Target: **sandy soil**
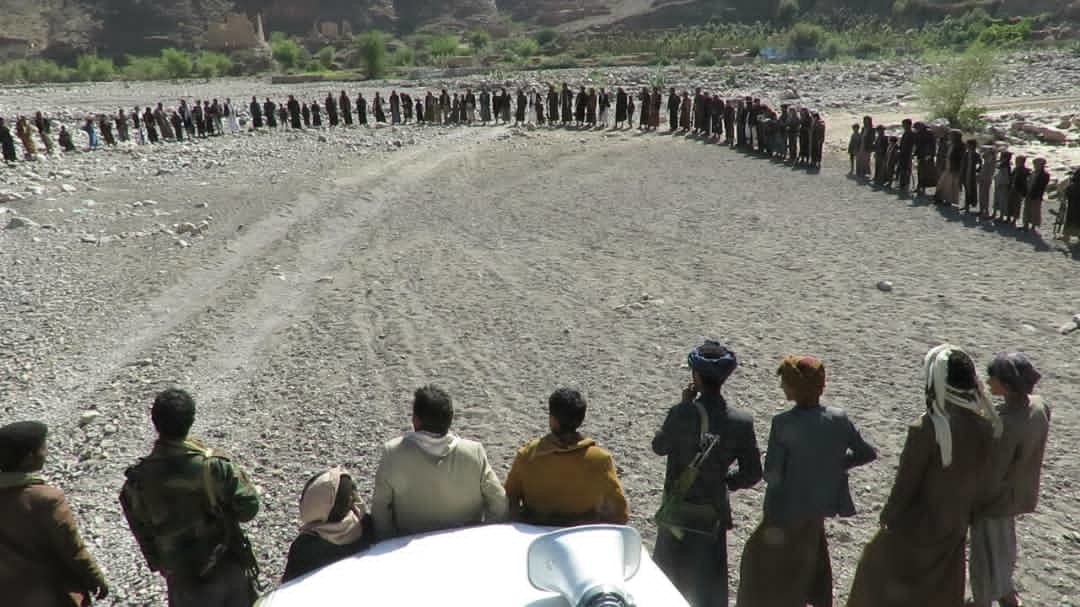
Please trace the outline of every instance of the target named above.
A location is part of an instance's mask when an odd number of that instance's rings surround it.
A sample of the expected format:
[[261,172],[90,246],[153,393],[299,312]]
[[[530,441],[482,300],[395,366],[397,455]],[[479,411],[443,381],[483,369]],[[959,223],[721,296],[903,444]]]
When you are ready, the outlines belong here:
[[[146,408],[155,391],[172,384],[191,388],[201,403],[195,433],[232,453],[264,491],[264,510],[249,529],[268,580],[278,577],[296,526],[296,501],[303,482],[320,467],[342,463],[354,470],[369,496],[379,444],[407,429],[411,390],[430,381],[446,387],[457,400],[456,431],[484,442],[499,473],[505,475],[517,446],[545,429],[544,401],[555,386],[578,386],[588,395],[591,409],[584,429],[614,452],[638,528],[651,539],[664,467],[648,443],[686,379],[685,352],[704,335],[720,336],[736,349],[743,364],[725,389],[730,402],[753,412],[763,447],[772,415],[785,407],[773,370],[780,356],[790,352],[818,354],[829,365],[828,403],[847,408],[882,459],[852,475],[859,517],[829,523],[839,599],[845,597],[860,550],[876,528],[876,517],[890,487],[906,426],[924,409],[919,364],[927,348],[945,339],[969,349],[982,366],[997,349],[1022,348],[1034,359],[1045,376],[1039,390],[1056,407],[1039,513],[1022,519],[1019,585],[1030,605],[1076,605],[1080,550],[1077,455],[1068,447],[1080,439],[1080,420],[1071,404],[1080,378],[1080,332],[1062,336],[1056,328],[1078,311],[1077,252],[1011,232],[996,233],[954,214],[856,186],[837,161],[815,176],[694,140],[671,136],[473,128],[430,134],[407,127],[397,134],[423,140],[395,151],[296,153],[301,141],[280,136],[281,153],[246,166],[237,155],[229,168],[133,178],[122,171],[95,181],[96,211],[73,215],[71,200],[7,205],[54,230],[0,230],[0,344],[0,402],[6,418],[43,417],[53,428],[53,454],[47,473],[67,491],[89,542],[115,587],[115,604],[162,604],[162,585],[140,560],[115,499],[126,466],[148,450],[152,436]],[[148,198],[174,223],[214,215],[208,235],[183,249],[170,238],[120,239],[96,245],[79,242],[79,233],[118,233],[157,219],[124,211],[130,201]],[[730,539],[734,585],[743,541],[760,517],[763,486],[734,496],[736,528]],[[82,429],[79,416],[91,408],[102,416]],[[894,281],[892,294],[874,288],[881,279]]]

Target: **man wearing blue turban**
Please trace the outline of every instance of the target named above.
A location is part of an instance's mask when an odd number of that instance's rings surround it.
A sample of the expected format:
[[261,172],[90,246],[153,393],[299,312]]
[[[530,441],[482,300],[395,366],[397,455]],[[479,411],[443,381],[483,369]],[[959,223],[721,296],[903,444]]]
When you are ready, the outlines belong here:
[[752,487],[762,479],[762,469],[752,419],[748,413],[728,407],[721,393],[722,385],[738,366],[735,353],[719,341],[707,340],[689,353],[688,362],[693,380],[683,392],[681,402],[670,409],[652,444],[655,454],[667,457],[663,507],[656,517],[659,531],[653,558],[692,607],[728,607],[728,588],[727,532],[733,525],[728,492]]

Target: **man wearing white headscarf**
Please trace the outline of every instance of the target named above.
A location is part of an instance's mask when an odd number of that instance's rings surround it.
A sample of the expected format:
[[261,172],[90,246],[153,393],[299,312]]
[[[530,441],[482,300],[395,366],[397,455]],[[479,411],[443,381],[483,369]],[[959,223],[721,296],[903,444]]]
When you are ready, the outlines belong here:
[[957,347],[946,344],[932,349],[924,358],[926,413],[909,428],[894,484],[880,517],[881,528],[866,547],[860,560],[846,606],[851,607],[958,607],[964,604],[965,580],[965,554],[968,525],[986,490],[985,485],[996,427],[1001,425],[984,394],[971,358]]

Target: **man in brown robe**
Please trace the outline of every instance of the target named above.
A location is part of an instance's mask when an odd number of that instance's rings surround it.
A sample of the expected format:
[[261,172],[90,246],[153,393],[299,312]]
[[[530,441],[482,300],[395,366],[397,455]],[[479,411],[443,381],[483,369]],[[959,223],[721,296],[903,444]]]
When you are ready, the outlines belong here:
[[968,525],[986,491],[985,482],[996,430],[1001,424],[982,390],[971,358],[961,350],[946,344],[930,351],[925,359],[927,412],[909,428],[893,487],[880,516],[881,528],[865,548],[856,571],[846,607],[960,607],[964,604],[965,582],[965,554]]

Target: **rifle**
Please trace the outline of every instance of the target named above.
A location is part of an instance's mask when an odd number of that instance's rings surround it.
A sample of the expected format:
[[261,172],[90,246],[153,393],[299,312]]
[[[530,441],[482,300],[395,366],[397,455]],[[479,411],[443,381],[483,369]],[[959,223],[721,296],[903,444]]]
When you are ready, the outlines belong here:
[[[701,466],[719,441],[719,437],[712,435],[681,473],[672,487],[664,491],[660,508],[654,516],[653,521],[660,527],[667,528],[677,540],[682,540],[687,532],[715,538],[719,524],[719,513],[712,505],[686,503],[685,497],[698,478]],[[707,412],[699,402],[695,401],[701,422],[701,442],[705,442],[704,438],[709,428]]]
[[253,602],[266,588],[266,584],[260,580],[260,569],[249,540],[241,528],[239,523],[227,508],[223,508],[219,501],[210,460],[213,450],[207,449],[204,454],[203,471],[204,485],[211,511],[217,519],[223,530],[223,542],[215,547],[199,575],[204,577],[214,570],[223,559],[230,557],[238,559],[250,583]]

